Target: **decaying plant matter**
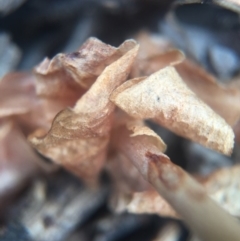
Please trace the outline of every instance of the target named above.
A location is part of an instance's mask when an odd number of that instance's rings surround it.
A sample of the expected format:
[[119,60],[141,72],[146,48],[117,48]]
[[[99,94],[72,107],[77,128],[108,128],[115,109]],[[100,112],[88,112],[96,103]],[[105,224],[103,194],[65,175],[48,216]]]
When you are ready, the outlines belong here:
[[[158,140],[152,140],[156,137],[150,136],[145,131],[135,132],[134,130],[138,129],[138,125],[134,126],[132,125],[129,127],[120,126],[119,135],[117,135],[118,141],[114,142],[119,150],[125,154],[133,163],[146,180],[148,180],[156,189],[173,207],[196,233],[204,240],[225,240],[229,238],[236,241],[240,235],[238,227],[239,225],[236,220],[229,216],[225,216],[227,213],[217,205],[208,196],[202,185],[191,177],[179,167],[173,164],[167,156],[162,153],[163,149],[159,147]],[[206,219],[214,225],[209,226],[209,223],[204,221]],[[227,220],[227,223],[223,222],[220,220]],[[227,227],[225,226],[228,225],[227,230],[221,231]]]
[[63,165],[77,175],[86,179],[93,178],[97,175],[102,168],[105,161],[106,160],[107,148],[109,142],[112,123],[112,116],[115,108],[114,104],[110,102],[109,97],[113,90],[125,81],[130,71],[131,66],[137,53],[138,47],[134,41],[127,41],[124,44],[125,50],[125,54],[123,50],[123,56],[107,67],[105,69],[85,95],[78,101],[73,109],[66,109],[59,113],[54,120],[51,128],[47,135],[43,137],[32,137],[31,140],[32,144],[43,154],[52,159],[56,162]]
[[[134,212],[153,212],[161,215],[182,218],[197,235],[205,240],[240,240],[240,226],[230,214],[239,217],[239,205],[232,205],[234,197],[224,189],[228,183],[236,185],[239,166],[220,172],[199,181],[174,163],[165,155],[166,145],[159,135],[145,125],[144,120],[149,119],[181,136],[227,155],[231,154],[234,143],[234,133],[231,126],[238,122],[240,114],[239,103],[240,91],[228,86],[219,86],[213,77],[186,58],[182,52],[173,48],[165,39],[159,45],[151,44],[151,40],[143,37],[139,44],[147,46],[149,50],[140,49],[136,41],[127,39],[118,49],[93,38],[88,39],[79,50],[70,54],[59,54],[51,60],[46,59],[34,69],[33,74],[10,74],[0,81],[1,102],[0,118],[6,123],[0,131],[2,143],[8,144],[5,137],[12,123],[24,133],[23,144],[28,148],[24,153],[25,160],[40,159],[26,143],[26,137],[37,151],[57,164],[62,166],[89,184],[96,183],[100,172],[105,166],[116,185],[115,200],[118,204],[116,209]],[[13,162],[11,158],[6,155],[0,161]],[[229,202],[222,202],[220,195],[227,195]],[[232,110],[228,109],[233,99],[237,101]],[[26,179],[30,176],[31,171],[24,174]],[[220,102],[212,101],[219,96]],[[219,107],[224,103],[224,111]],[[215,199],[224,209],[214,202]],[[128,80],[128,75],[133,78]],[[207,95],[212,95],[211,100]],[[224,175],[223,179],[218,176]]]
[[186,137],[201,144],[225,154],[230,154],[232,150],[234,134],[230,126],[211,109],[201,101],[197,97],[193,92],[189,90],[173,67],[167,67],[151,75],[144,80],[134,79],[129,81],[122,85],[113,92],[111,99],[114,103],[134,118],[147,119],[152,119],[161,125],[184,137]]

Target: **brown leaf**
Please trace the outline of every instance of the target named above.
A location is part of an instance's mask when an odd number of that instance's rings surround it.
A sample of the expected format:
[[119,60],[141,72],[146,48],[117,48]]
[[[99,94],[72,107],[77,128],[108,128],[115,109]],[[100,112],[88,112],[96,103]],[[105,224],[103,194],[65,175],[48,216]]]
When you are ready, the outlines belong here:
[[207,147],[226,154],[230,154],[232,152],[234,135],[230,126],[219,116],[196,96],[186,85],[173,67],[166,67],[143,80],[141,79],[133,79],[123,84],[112,93],[111,99],[115,104],[125,111],[131,116],[138,119],[144,119],[148,118],[152,119],[163,126],[169,129],[177,134],[197,142]]
[[102,72],[104,68],[119,58],[127,49],[131,49],[133,47],[132,42],[125,42],[118,48],[116,48],[106,44],[95,38],[89,38],[81,47],[77,52],[66,54],[61,53],[57,55],[51,60],[46,58],[35,68],[34,72],[37,78],[37,84],[36,86],[38,95],[53,98],[74,98],[76,101],[84,91],[84,89],[88,89]]
[[175,67],[179,73],[183,80],[187,85],[197,96],[211,107],[217,113],[225,119],[228,124],[232,126],[236,124],[240,117],[240,90],[230,86],[224,85],[219,84],[213,76],[205,71],[204,69],[189,60],[185,60],[185,61]]
[[34,75],[27,73],[20,73],[8,74],[1,80],[0,87],[0,117],[12,116],[17,117],[19,123],[24,130],[26,135],[39,128],[49,129],[53,119],[58,112],[67,107],[72,107],[75,103],[95,80],[105,67],[110,64],[118,58],[125,52],[133,47],[133,42],[129,41],[125,42],[118,48],[108,45],[95,38],[90,38],[82,45],[78,52],[70,54],[60,54],[56,56],[51,60],[46,59],[35,68]]
[[78,101],[73,109],[68,108],[59,113],[54,120],[51,128],[45,137],[31,137],[31,141],[34,147],[42,154],[50,158],[55,162],[62,165],[75,174],[87,180],[89,180],[96,177],[105,162],[107,149],[109,141],[113,115],[115,105],[109,101],[109,97],[113,90],[126,80],[133,62],[136,56],[138,50],[138,46],[134,41],[130,40],[125,42],[122,46],[125,46],[125,52],[123,52],[123,56],[107,67],[105,69],[95,82],[82,98]]

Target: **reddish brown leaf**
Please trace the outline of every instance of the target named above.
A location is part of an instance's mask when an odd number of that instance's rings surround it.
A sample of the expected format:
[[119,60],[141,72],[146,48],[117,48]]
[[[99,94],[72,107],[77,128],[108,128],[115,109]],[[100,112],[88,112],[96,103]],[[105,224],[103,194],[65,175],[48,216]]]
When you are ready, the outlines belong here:
[[31,137],[32,144],[44,155],[50,158],[55,162],[64,166],[72,172],[86,180],[94,179],[102,168],[105,162],[112,124],[113,113],[116,105],[109,101],[109,97],[113,90],[126,80],[133,62],[136,56],[138,49],[138,47],[134,41],[129,40],[123,44],[125,51],[121,57],[106,68],[96,81],[81,99],[78,101],[73,109],[66,109],[58,114],[54,120],[51,128],[45,137]]

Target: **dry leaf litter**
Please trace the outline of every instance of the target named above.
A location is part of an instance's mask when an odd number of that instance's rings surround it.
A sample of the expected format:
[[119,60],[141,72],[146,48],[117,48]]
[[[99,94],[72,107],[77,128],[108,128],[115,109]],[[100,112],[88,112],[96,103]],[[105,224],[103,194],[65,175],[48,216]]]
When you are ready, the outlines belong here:
[[[108,204],[117,212],[126,211],[136,213],[153,213],[178,219],[183,219],[194,233],[204,240],[240,240],[240,225],[235,218],[240,216],[239,197],[239,165],[219,170],[204,177],[194,177],[175,164],[164,153],[167,147],[162,138],[145,124],[144,120],[150,120],[182,137],[226,155],[231,155],[234,144],[234,127],[239,120],[240,114],[240,89],[231,84],[218,84],[213,76],[186,57],[163,38],[150,37],[146,32],[136,37],[137,41],[127,40],[117,48],[108,45],[95,38],[90,38],[74,53],[57,55],[51,59],[46,58],[29,73],[10,73],[0,80],[0,109],[1,125],[0,129],[1,147],[1,174],[3,181],[0,188],[1,200],[5,200],[26,182],[42,169],[49,169],[42,157],[48,158],[52,162],[65,168],[70,172],[85,181],[86,185],[96,187],[100,173],[105,169],[112,178],[115,188]],[[173,240],[164,235],[166,227],[156,240]],[[177,236],[178,230],[174,225],[169,229],[173,237]],[[203,220],[211,220],[211,227]],[[239,139],[239,132],[235,131],[237,136]],[[34,149],[42,155],[37,155]]]

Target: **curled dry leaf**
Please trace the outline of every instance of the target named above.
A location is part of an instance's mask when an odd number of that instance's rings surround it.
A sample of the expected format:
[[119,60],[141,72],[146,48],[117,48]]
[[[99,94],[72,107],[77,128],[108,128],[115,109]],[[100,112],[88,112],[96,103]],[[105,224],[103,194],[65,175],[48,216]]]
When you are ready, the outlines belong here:
[[0,189],[0,205],[11,195],[12,195],[22,187],[30,177],[33,177],[36,173],[38,169],[36,162],[40,162],[40,159],[28,144],[25,138],[21,132],[15,124],[11,121],[6,119],[0,121],[0,174],[1,178]]
[[224,118],[229,125],[234,126],[240,117],[240,89],[235,88],[231,86],[223,85],[219,84],[213,76],[205,71],[204,69],[189,60],[185,60],[180,64],[175,67],[183,80],[192,91],[201,99],[206,103],[223,118]]
[[104,163],[105,162],[112,124],[113,114],[115,105],[108,99],[113,90],[126,80],[138,50],[138,46],[135,41],[129,40],[123,44],[122,55],[119,59],[107,67],[105,69],[95,82],[82,98],[78,101],[73,109],[68,108],[59,113],[54,120],[51,128],[45,136],[41,137],[32,136],[30,139],[34,147],[42,154],[50,158],[55,162],[62,165],[67,169],[86,180],[90,180],[96,178]]
[[118,48],[105,44],[94,38],[89,38],[82,46],[78,52],[70,54],[59,54],[51,60],[46,59],[34,69],[34,74],[28,73],[16,73],[7,75],[0,81],[0,117],[13,117],[21,127],[26,136],[39,128],[45,129],[45,133],[50,128],[53,120],[57,113],[67,107],[72,107],[83,94],[86,90],[96,79],[105,67],[113,62],[125,53],[128,48],[131,48],[131,41],[127,41]]
[[138,56],[133,68],[131,76],[134,78],[140,76],[147,76],[169,65],[176,65],[175,67],[183,80],[194,93],[217,113],[225,119],[230,126],[234,126],[240,117],[240,88],[236,89],[237,81],[233,81],[232,86],[228,85],[222,85],[218,83],[214,76],[207,72],[199,65],[188,59],[184,60],[184,56],[182,52],[172,48],[174,47],[170,43],[159,35],[155,36],[145,33],[143,33],[136,37],[140,45],[140,50]]
[[129,81],[123,84],[112,93],[111,99],[114,103],[131,116],[138,119],[152,119],[156,122],[169,129],[177,134],[197,142],[207,147],[226,154],[230,154],[232,152],[234,135],[230,126],[219,116],[196,96],[186,85],[173,67],[166,67],[143,80],[138,78]]
[[90,87],[106,67],[123,55],[128,47],[129,43],[131,48],[131,43],[125,42],[117,48],[108,45],[95,38],[89,38],[79,49],[77,52],[66,54],[61,53],[57,55],[51,60],[46,58],[35,68],[34,72],[37,78],[37,95],[43,96],[63,98],[75,98],[80,96],[79,94]]
[[231,214],[234,216],[240,217],[240,202],[237,200],[240,200],[240,182],[239,178],[240,174],[240,166],[238,165],[228,168],[221,169],[215,172],[208,177],[203,183],[209,195],[225,209]]
[[167,156],[163,154],[161,149],[156,145],[145,135],[131,136],[131,131],[127,130],[127,128],[121,127],[121,134],[118,138],[118,141],[114,142],[117,148],[128,158],[129,158],[146,180],[148,180],[156,189],[159,193],[177,212],[185,221],[191,229],[193,231],[201,238],[206,241],[215,240],[238,240],[240,237],[239,223],[222,209],[212,200],[207,195],[203,186],[189,175],[182,169],[171,162],[171,161]]

